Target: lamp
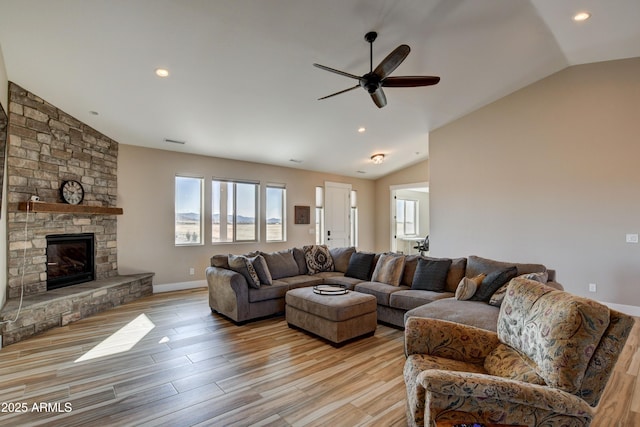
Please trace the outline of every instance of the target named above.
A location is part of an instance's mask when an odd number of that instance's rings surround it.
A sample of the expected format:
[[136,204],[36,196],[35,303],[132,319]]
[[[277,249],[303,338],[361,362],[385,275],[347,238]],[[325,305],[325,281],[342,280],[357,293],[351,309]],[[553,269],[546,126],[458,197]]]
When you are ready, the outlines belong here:
[[373,154],[375,155],[371,156],[371,160],[372,160],[374,164],[379,164],[383,163],[385,156],[384,154]]

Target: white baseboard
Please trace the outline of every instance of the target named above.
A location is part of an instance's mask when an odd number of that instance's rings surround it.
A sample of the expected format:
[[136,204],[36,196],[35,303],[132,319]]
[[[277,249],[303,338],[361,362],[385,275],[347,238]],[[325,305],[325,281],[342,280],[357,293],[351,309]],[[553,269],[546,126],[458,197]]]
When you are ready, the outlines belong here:
[[196,281],[185,282],[162,284],[153,284],[153,294],[158,293],[189,289],[193,289],[198,288],[207,287],[207,280],[198,280]]
[[625,305],[605,302],[602,303],[606,305],[610,308],[615,310],[632,316],[639,317],[640,317],[640,307],[636,306]]

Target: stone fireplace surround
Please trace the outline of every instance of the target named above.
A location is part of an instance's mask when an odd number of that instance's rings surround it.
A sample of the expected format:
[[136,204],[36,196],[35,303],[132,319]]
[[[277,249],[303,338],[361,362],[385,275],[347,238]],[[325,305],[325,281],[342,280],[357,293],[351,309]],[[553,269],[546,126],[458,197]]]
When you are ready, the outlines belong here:
[[[153,273],[119,277],[117,266],[117,220],[115,215],[60,212],[27,212],[18,208],[34,194],[47,203],[61,203],[59,188],[64,180],[76,180],[82,183],[86,194],[82,205],[101,207],[115,207],[117,196],[117,167],[118,143],[93,129],[32,93],[10,82],[7,136],[7,238],[8,242],[7,303],[0,313],[0,320],[14,319],[21,294],[24,290],[24,301],[21,314],[16,322],[0,325],[4,346],[55,326],[60,326],[106,309],[152,293],[151,284]],[[46,236],[54,234],[75,234],[92,232],[95,236],[95,281],[46,292]]]

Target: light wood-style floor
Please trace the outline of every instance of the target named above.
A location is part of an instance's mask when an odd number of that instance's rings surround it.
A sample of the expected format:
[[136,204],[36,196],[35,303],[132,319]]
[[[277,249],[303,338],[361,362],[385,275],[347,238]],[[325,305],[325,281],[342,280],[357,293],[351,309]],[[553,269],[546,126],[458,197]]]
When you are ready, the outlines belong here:
[[[282,316],[239,326],[209,311],[206,290],[190,290],[151,296],[4,348],[0,352],[0,425],[103,426],[165,425],[170,426],[223,426],[232,425],[277,426],[328,425],[339,426],[406,426],[404,411],[405,393],[402,373],[403,359],[403,332],[380,324],[374,337],[361,339],[336,348],[303,332],[288,328]],[[636,325],[599,408],[594,427],[640,426],[640,400],[638,386],[640,328]]]

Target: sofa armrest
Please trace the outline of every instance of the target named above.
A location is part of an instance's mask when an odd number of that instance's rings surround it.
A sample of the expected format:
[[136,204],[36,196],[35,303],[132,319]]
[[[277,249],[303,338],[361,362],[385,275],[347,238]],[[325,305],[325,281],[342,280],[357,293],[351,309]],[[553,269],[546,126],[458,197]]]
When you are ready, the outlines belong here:
[[205,272],[208,284],[209,298],[209,304],[212,309],[228,317],[237,322],[246,320],[249,316],[249,304],[248,285],[245,278],[240,274],[234,271],[222,268],[214,267],[208,267]]
[[423,388],[426,396],[430,394],[438,395],[437,399],[460,402],[464,400],[464,404],[459,406],[459,410],[473,414],[474,404],[479,412],[496,414],[501,413],[510,414],[527,413],[561,414],[565,416],[590,419],[592,415],[592,410],[584,400],[574,395],[555,388],[484,374],[441,370],[435,369],[421,372],[416,379],[416,385]]
[[409,317],[405,325],[405,355],[420,354],[426,354],[471,363],[482,364],[487,355],[499,344],[497,334],[491,331],[444,320],[415,317]]

